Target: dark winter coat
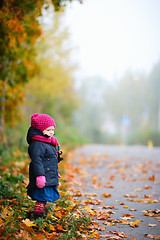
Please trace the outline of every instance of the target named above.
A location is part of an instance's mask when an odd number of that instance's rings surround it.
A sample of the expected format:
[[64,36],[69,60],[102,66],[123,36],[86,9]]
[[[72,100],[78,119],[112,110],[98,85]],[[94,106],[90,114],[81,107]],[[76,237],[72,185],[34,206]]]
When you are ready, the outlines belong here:
[[29,155],[31,159],[30,165],[29,168],[29,183],[27,187],[29,189],[37,188],[36,187],[36,177],[39,176],[44,175],[46,178],[46,182],[45,186],[55,186],[59,185],[58,176],[58,161],[56,153],[55,147],[49,143],[47,143],[39,141],[32,141],[32,137],[35,135],[45,136],[41,133],[43,132],[33,127],[30,127],[28,131],[27,137],[27,141],[29,145],[28,150]]

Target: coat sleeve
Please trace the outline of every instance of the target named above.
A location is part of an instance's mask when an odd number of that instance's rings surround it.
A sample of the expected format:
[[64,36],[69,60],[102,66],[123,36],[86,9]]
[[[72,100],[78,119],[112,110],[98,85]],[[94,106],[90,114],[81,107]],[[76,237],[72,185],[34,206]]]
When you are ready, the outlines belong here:
[[35,177],[43,175],[45,176],[45,173],[43,163],[43,159],[45,151],[45,149],[42,143],[37,141],[35,141],[29,146],[29,150],[28,151],[31,159],[34,172],[35,176]]

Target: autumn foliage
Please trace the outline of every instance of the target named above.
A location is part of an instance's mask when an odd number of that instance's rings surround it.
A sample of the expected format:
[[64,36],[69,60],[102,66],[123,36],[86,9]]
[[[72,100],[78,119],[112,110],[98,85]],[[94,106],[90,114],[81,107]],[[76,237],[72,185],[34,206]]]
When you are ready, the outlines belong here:
[[[38,0],[29,2],[27,1],[23,1],[5,0],[0,3],[0,73],[0,131],[1,135],[3,135],[6,124],[10,126],[14,126],[16,122],[18,122],[22,113],[19,107],[23,101],[25,94],[25,84],[30,81],[32,81],[33,77],[37,77],[40,72],[42,65],[37,62],[37,54],[36,43],[42,34],[42,27],[38,19],[42,14],[42,8],[48,9],[50,5],[54,6],[54,10],[59,10],[63,8],[67,1],[61,0],[54,0],[50,1],[44,0],[42,1]],[[53,83],[56,79],[52,79]],[[64,72],[65,76],[67,74]],[[61,80],[59,78],[57,81]]]
[[1,100],[1,121],[12,123],[17,118],[16,110],[18,105],[22,100],[24,95],[23,90],[24,85],[26,81],[38,71],[38,67],[35,62],[34,53],[34,45],[37,38],[41,35],[41,30],[36,19],[40,12],[40,5],[37,10],[37,3],[35,2],[29,6],[26,2],[8,1],[3,1],[0,12],[0,22],[1,26],[0,31],[0,57],[1,67],[0,65],[1,78],[0,82],[1,86],[1,92],[0,96]]

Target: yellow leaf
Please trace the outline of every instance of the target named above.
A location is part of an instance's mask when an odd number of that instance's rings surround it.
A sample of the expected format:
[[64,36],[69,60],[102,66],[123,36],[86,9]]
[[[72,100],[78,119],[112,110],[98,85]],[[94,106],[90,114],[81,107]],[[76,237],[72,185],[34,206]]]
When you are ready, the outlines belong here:
[[49,224],[49,226],[51,231],[55,231],[55,227],[53,225]]
[[51,221],[57,221],[59,219],[57,217],[53,216],[51,212],[47,214],[47,217],[51,219],[53,220]]
[[133,222],[130,222],[130,226],[134,227],[138,227],[140,221],[138,220],[137,220]]
[[12,210],[10,211],[7,207],[3,208],[2,206],[2,210],[1,217],[4,219],[6,219],[12,216],[13,216],[14,212],[14,210]]
[[29,227],[36,226],[36,224],[32,221],[28,220],[30,219],[26,219],[22,221],[25,225]]
[[130,222],[126,220],[124,220],[120,223],[126,225],[124,224],[129,225],[130,225]]
[[104,198],[108,198],[112,196],[111,194],[104,193],[103,196]]
[[84,208],[89,215],[91,216],[95,216],[96,214],[96,212],[92,210],[93,209],[89,206],[84,206]]
[[0,226],[2,226],[4,222],[1,218],[0,221]]

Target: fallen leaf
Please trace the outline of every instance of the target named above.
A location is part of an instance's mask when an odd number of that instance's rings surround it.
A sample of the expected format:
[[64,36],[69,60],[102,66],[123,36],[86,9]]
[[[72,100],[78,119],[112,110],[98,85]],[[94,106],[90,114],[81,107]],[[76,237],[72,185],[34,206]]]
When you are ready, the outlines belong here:
[[128,198],[128,197],[132,198],[139,197],[141,196],[137,194],[125,194],[124,196]]
[[134,190],[139,192],[144,190],[140,188],[136,188],[138,189],[136,189]]
[[132,218],[130,217],[121,217],[122,220],[130,220]]
[[80,197],[83,195],[81,194],[83,193],[77,192],[73,194],[73,196]]
[[33,222],[35,221],[31,221],[28,219],[24,219],[26,220],[22,220],[22,221],[25,225],[29,227],[35,226],[37,225]]
[[112,196],[111,194],[104,193],[103,196],[104,198],[108,198]]
[[110,214],[114,214],[116,213],[111,210],[107,210],[106,213]]
[[102,224],[104,224],[108,226],[115,226],[115,223],[110,222],[106,221]]
[[149,178],[150,181],[154,181],[155,180],[155,176],[153,175],[150,177]]
[[[47,238],[43,235],[38,235],[40,234],[36,235],[33,239],[32,237],[32,240],[45,240]],[[53,236],[53,233],[50,235]]]
[[160,239],[160,235],[154,235],[150,234],[146,234],[143,236],[153,239]]
[[147,189],[151,189],[153,187],[149,185],[145,185],[144,188]]
[[158,225],[156,224],[148,224],[149,227],[156,227]]
[[122,224],[125,225],[130,225],[130,222],[126,220],[124,220],[120,223]]
[[106,220],[109,222],[116,223],[120,223],[122,221],[118,219],[112,219],[110,218]]
[[11,218],[9,217],[13,216],[14,212],[14,210],[11,210],[6,207],[4,208],[3,206],[2,209],[1,217],[4,219]]
[[55,227],[51,224],[49,224],[50,229],[51,231],[55,231]]
[[100,225],[96,222],[92,221],[90,225],[89,226],[90,229],[97,229],[99,226]]
[[136,217],[132,214],[123,214],[123,217],[128,217],[133,218]]
[[51,221],[57,221],[59,219],[57,217],[53,216],[52,212],[49,212],[47,215],[48,218],[51,219],[53,220]]
[[160,216],[158,215],[159,211],[160,210],[156,209],[154,210],[145,210],[143,211],[145,216],[156,217]]
[[137,209],[128,209],[131,211],[137,211]]
[[89,200],[88,203],[94,205],[99,205],[104,201],[96,199],[94,200]]
[[155,217],[155,219],[157,219],[160,223],[160,217]]
[[[20,230],[20,232],[19,233],[15,235],[16,239],[23,239],[32,240],[32,239],[29,235],[25,230]],[[41,237],[41,239],[42,239],[42,238]]]
[[[105,238],[105,239],[111,239],[111,238],[110,238],[111,236],[110,235],[107,235],[105,234],[105,235],[100,235],[101,238]],[[112,237],[114,237],[112,236]],[[116,236],[116,237],[118,237]],[[113,239],[113,238],[112,239]],[[120,238],[119,238],[120,239]]]
[[105,231],[105,227],[98,227],[97,230],[100,231]]
[[67,231],[69,230],[65,230],[60,224],[56,224],[58,225],[55,225],[55,228],[61,231]]
[[84,196],[88,196],[86,197],[91,196],[99,196],[95,193],[84,193]]
[[[122,232],[116,231],[108,231],[107,233],[115,234],[119,236],[117,237],[123,237],[121,238],[128,237],[128,235]],[[113,237],[114,237],[114,236],[113,235]]]
[[95,239],[99,239],[100,236],[98,232],[97,234],[97,230],[96,232],[89,233],[89,235],[87,235],[87,237]]
[[108,240],[109,239],[120,240],[122,238],[118,236],[109,236]]
[[91,207],[87,206],[84,207],[84,208],[89,215],[91,216],[95,216],[96,214],[97,213],[93,210],[92,209]]
[[114,188],[114,186],[110,185],[111,186],[105,185],[104,184],[104,188]]
[[4,222],[1,218],[0,220],[0,225],[1,227],[4,223]]
[[110,180],[113,180],[115,177],[112,173],[110,176]]
[[130,226],[136,228],[134,227],[138,227],[140,222],[141,221],[137,220],[133,222],[130,222]]
[[103,206],[104,209],[114,209],[116,207],[113,205],[109,206]]
[[101,213],[103,214],[98,214],[97,216],[97,220],[106,220],[109,216],[110,218],[110,214]]
[[124,205],[124,208],[130,208],[128,206]]

